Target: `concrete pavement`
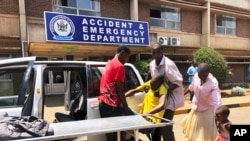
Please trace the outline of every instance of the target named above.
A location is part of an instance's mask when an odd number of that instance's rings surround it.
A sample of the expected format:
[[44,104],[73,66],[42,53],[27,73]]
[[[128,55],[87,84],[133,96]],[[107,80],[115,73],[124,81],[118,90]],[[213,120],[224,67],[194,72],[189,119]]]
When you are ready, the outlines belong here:
[[[250,109],[250,97],[249,95],[247,96],[242,96],[226,97],[222,98],[222,105],[226,105],[230,107],[230,114],[229,118],[233,124],[250,124],[250,112],[248,112]],[[175,124],[174,123],[173,129],[175,136],[175,140],[178,141],[187,141],[183,134],[183,129],[181,125],[180,124],[181,119],[183,119],[185,115],[189,112],[192,106],[192,105],[187,99],[185,102],[185,106],[181,108],[178,109],[175,113],[175,115],[173,120]],[[148,141],[147,137],[145,135],[141,134],[140,136],[143,141]]]
[[[238,107],[230,108],[230,112],[229,119],[232,123],[233,124],[237,124],[250,125],[250,106],[245,106],[243,107],[242,106]],[[182,131],[183,129],[181,125],[180,126],[180,121],[183,119],[186,114],[179,114],[174,116],[174,120],[173,120],[175,123],[173,128],[175,135],[175,140],[178,141],[187,141],[187,140],[184,136]],[[142,141],[146,141],[148,140],[144,140]]]

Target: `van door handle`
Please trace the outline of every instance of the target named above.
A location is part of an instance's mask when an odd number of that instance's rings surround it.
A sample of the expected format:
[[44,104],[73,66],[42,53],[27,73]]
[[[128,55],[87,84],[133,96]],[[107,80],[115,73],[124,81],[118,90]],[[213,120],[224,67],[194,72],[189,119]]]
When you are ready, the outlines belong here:
[[99,108],[99,103],[94,103],[89,106],[93,109],[94,109],[98,110]]

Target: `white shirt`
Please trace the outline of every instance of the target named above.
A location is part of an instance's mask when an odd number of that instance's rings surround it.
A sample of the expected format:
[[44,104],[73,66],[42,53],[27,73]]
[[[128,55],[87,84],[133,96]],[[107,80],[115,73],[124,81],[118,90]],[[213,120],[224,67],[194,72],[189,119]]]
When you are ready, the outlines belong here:
[[185,106],[184,105],[184,94],[183,83],[183,79],[182,75],[179,71],[175,63],[167,57],[165,56],[163,56],[161,61],[159,65],[157,67],[155,60],[151,61],[150,64],[150,68],[151,76],[152,76],[157,73],[159,73],[165,76],[165,81],[166,79],[167,84],[169,84],[169,82],[178,85],[178,87],[174,89],[172,94],[169,96],[167,101],[168,101],[166,109],[171,109],[169,110],[175,111],[177,108]]

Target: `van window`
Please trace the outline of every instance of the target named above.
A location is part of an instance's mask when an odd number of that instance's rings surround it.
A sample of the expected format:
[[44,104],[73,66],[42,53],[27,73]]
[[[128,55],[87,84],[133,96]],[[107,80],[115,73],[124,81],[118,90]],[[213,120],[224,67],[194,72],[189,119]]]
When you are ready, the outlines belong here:
[[133,89],[140,85],[138,78],[135,73],[133,69],[129,66],[125,66],[125,75],[126,73],[125,78],[125,87],[124,85],[125,92],[131,89]]
[[[7,68],[9,69],[4,69],[0,70],[0,106],[16,106],[17,104],[18,95],[20,90],[21,85],[26,69],[27,68]],[[28,86],[26,90],[26,94],[27,96],[30,92],[31,94],[33,83],[33,70],[28,81]]]
[[[88,96],[89,98],[98,97],[100,94],[100,82],[101,76],[105,67],[105,65],[97,65],[99,66],[92,65],[90,68],[91,75],[90,75],[88,83]],[[129,91],[127,90],[135,88],[140,85],[138,78],[133,70],[130,66],[125,66],[125,79],[124,88],[124,92]]]
[[88,96],[89,98],[98,97],[100,94],[100,81],[102,73],[105,67],[104,65],[99,65],[101,66],[91,66],[90,68],[90,72],[91,74],[88,79],[89,79],[88,88]]

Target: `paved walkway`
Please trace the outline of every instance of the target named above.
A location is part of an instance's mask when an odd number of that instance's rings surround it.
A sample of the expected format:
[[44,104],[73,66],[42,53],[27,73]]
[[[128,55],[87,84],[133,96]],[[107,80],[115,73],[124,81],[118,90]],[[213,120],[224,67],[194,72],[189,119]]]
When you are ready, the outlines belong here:
[[[250,106],[250,96],[248,95],[246,96],[240,96],[226,97],[222,98],[222,105],[226,105],[231,108],[237,107],[241,107]],[[191,102],[190,104],[188,100],[186,100],[185,103],[184,107],[180,108],[176,110],[175,114],[181,114],[188,113],[190,110],[192,106]]]

